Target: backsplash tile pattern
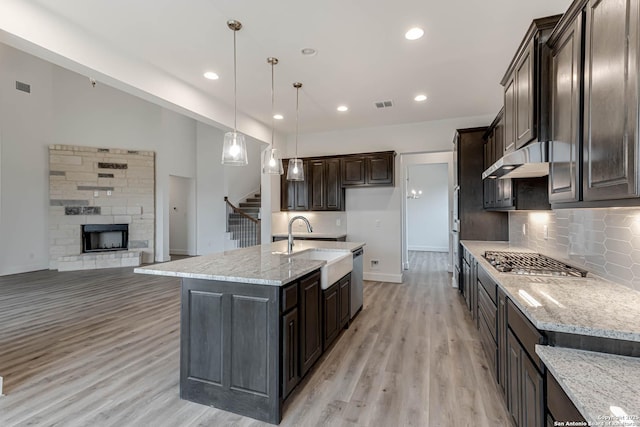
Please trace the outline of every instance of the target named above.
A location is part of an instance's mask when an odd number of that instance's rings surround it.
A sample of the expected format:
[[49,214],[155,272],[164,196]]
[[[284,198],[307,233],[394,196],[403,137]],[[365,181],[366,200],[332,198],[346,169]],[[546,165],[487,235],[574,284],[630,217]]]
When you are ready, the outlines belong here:
[[[581,266],[598,275],[636,290],[640,291],[640,209],[634,208],[626,209],[566,209],[547,212],[510,212],[509,225],[510,243],[565,260],[577,266]],[[545,239],[544,226],[548,228],[548,238]],[[526,226],[526,233],[523,233],[523,226]]]

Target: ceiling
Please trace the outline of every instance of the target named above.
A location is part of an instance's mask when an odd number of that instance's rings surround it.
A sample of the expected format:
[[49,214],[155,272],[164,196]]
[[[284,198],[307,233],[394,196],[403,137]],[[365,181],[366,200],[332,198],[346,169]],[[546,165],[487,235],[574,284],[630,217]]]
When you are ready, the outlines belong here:
[[[328,0],[313,2],[294,0],[155,0],[25,0],[64,21],[77,36],[99,41],[126,60],[143,62],[158,74],[181,80],[219,102],[233,107],[233,32],[225,25],[228,18],[242,21],[243,29],[237,33],[238,61],[238,110],[263,123],[271,123],[270,86],[270,68],[265,59],[273,55],[281,61],[275,68],[276,111],[286,117],[275,124],[279,132],[295,132],[295,80],[304,83],[300,95],[300,133],[407,123],[497,113],[502,103],[500,80],[532,19],[564,12],[571,0],[408,0],[386,1],[356,0]],[[424,28],[425,36],[415,41],[405,40],[404,33],[413,26]],[[393,100],[393,108],[376,109],[373,102]],[[203,72],[215,71],[221,77],[214,81],[203,79]],[[299,51],[307,46],[316,49],[316,56],[305,57]],[[419,104],[412,99],[418,94],[427,94],[428,100]],[[350,110],[340,114],[335,108],[342,103]]]

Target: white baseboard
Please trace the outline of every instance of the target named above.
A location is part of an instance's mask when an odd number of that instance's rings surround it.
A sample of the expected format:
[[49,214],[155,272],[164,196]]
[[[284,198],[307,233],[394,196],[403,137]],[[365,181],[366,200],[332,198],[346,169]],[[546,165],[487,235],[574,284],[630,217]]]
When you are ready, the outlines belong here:
[[392,274],[380,273],[364,272],[363,275],[364,280],[375,281],[387,282],[396,283],[403,283],[403,274]]
[[170,249],[169,253],[171,254],[178,255],[190,255],[188,250],[180,249]]
[[5,270],[0,272],[0,276],[6,275],[10,275],[24,273],[38,271],[51,269],[49,265],[37,264],[31,265],[25,265],[13,266],[9,267]]
[[449,252],[449,248],[447,247],[428,246],[418,245],[409,245],[408,248],[409,251],[415,251],[436,252]]

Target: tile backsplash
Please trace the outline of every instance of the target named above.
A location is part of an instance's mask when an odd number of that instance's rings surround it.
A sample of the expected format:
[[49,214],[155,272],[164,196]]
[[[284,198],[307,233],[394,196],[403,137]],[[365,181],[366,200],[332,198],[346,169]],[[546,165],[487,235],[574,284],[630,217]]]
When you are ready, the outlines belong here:
[[568,209],[549,211],[509,212],[509,236],[511,245],[522,246],[551,256],[564,259],[572,264],[586,269],[598,275],[636,290],[640,291],[640,208],[624,209]]
[[[294,216],[301,215],[307,218],[310,222],[315,233],[337,233],[335,234],[347,233],[347,217],[346,212],[342,211],[330,212],[308,211],[301,212],[296,210],[295,212],[276,212],[272,213],[272,234],[282,233],[286,233],[289,219]],[[293,232],[306,232],[306,225],[301,221],[296,221],[293,226]]]

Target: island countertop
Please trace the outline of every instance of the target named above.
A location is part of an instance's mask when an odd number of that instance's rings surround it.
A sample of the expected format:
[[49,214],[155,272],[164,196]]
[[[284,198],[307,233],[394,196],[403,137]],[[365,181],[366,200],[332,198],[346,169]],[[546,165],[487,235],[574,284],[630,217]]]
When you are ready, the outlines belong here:
[[473,255],[479,264],[498,284],[515,304],[539,330],[551,331],[632,341],[640,341],[640,323],[637,318],[640,314],[640,292],[606,280],[590,273],[586,278],[537,276],[525,276],[499,272],[483,257],[485,250],[505,250],[535,252],[530,250],[512,246],[507,242],[462,241],[463,246]]
[[[302,259],[286,255],[287,241],[281,241],[247,248],[237,249],[208,255],[193,257],[175,261],[150,265],[133,269],[137,273],[199,279],[247,283],[263,285],[282,286],[322,267],[326,261]],[[364,246],[364,242],[335,242],[304,240],[295,240],[294,254],[312,249],[321,250],[351,252]]]

